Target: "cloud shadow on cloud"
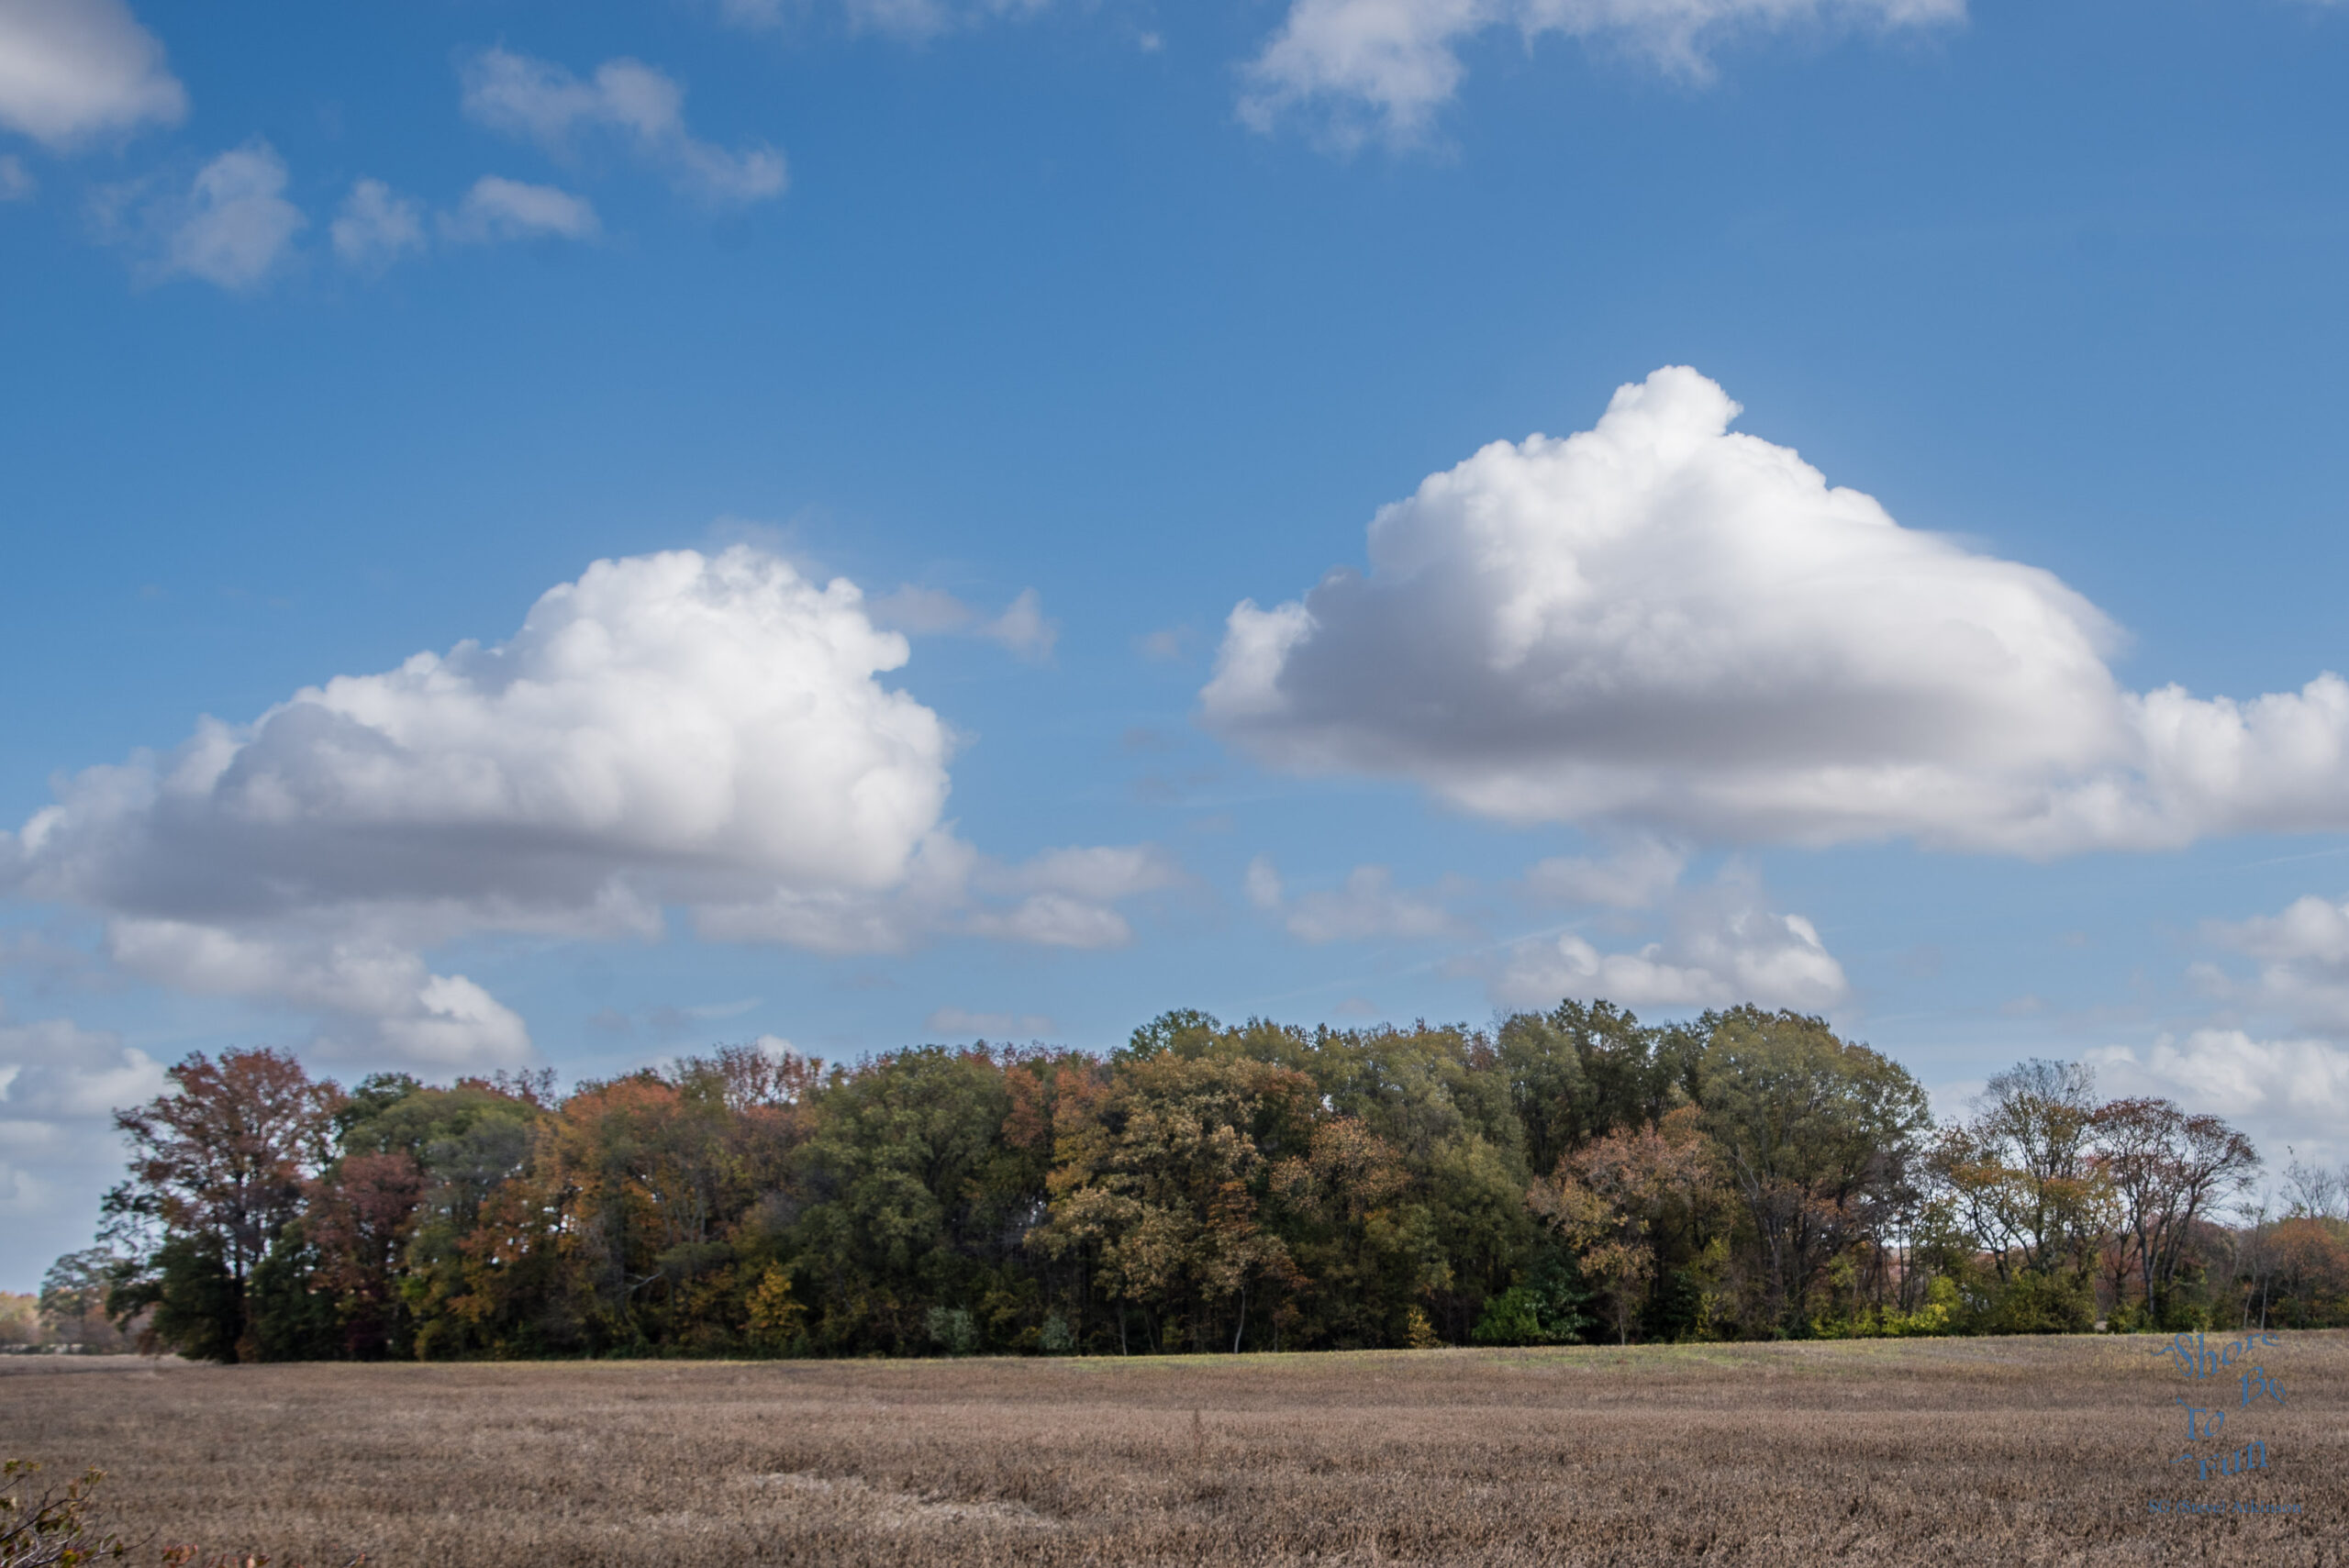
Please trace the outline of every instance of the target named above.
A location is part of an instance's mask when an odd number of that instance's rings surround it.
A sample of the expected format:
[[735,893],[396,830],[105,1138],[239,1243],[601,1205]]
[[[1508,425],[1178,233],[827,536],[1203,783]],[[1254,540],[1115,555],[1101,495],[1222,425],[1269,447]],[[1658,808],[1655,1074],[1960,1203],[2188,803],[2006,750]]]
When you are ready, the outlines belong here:
[[173,752],[88,770],[61,782],[58,802],[0,840],[0,891],[98,913],[114,962],[140,978],[186,993],[242,997],[316,1017],[319,1050],[442,1066],[520,1061],[531,1049],[524,1021],[466,975],[435,973],[423,955],[475,933],[660,940],[672,907],[710,940],[774,942],[830,953],[895,951],[956,935],[1086,949],[1124,944],[1133,933],[1117,905],[1182,881],[1173,858],[1153,846],[1068,846],[1016,864],[985,857],[944,821],[952,735],[935,712],[883,682],[909,658],[905,638],[874,626],[853,583],[813,584],[775,556],[739,545],[713,557],[687,550],[596,563],[576,581],[548,591],[507,643],[418,654],[395,670],[308,687],[244,727],[207,719]]
[[1280,770],[1408,777],[1458,809],[1515,824],[1561,821],[1680,842],[1824,844],[1907,837],[1932,847],[2049,857],[2091,850],[2173,848],[2215,833],[2349,828],[2349,684],[2332,674],[2252,702],[2121,689],[2105,662],[2119,635],[2097,608],[2051,573],[1898,525],[1874,498],[1830,484],[1791,450],[1729,429],[1740,407],[1693,369],[1667,368],[1618,392],[1593,430],[1493,444],[1379,512],[1369,526],[1369,571],[1337,568],[1298,601],[1235,606],[1200,707],[1207,727]]

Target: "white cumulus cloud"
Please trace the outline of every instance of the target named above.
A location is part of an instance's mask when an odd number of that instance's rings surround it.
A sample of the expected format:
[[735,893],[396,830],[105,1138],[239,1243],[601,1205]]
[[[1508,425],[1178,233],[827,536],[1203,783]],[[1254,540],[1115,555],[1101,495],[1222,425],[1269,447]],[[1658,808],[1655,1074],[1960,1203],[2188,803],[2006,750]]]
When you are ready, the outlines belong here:
[[870,626],[853,584],[812,584],[779,560],[740,546],[712,559],[689,550],[601,562],[542,596],[509,643],[418,654],[395,670],[310,686],[241,729],[209,721],[174,755],[83,773],[28,824],[14,848],[26,891],[172,917],[288,910],[346,898],[458,897],[580,906],[629,875],[764,876],[869,889],[890,885],[937,818],[946,792],[944,728],[932,712],[874,679],[906,661],[904,640]]
[[1682,79],[1702,81],[1711,75],[1710,52],[1720,42],[1737,34],[1798,28],[1920,28],[1957,22],[1965,16],[1964,0],[1293,0],[1283,24],[1247,70],[1241,117],[1257,129],[1268,129],[1284,112],[1299,109],[1319,114],[1331,139],[1351,146],[1374,134],[1399,142],[1424,136],[1439,109],[1454,96],[1466,72],[1457,50],[1468,39],[1491,31],[1514,32],[1528,47],[1546,33],[1611,43]]
[[1618,392],[1594,430],[1493,444],[1378,513],[1369,528],[1369,573],[1335,570],[1300,601],[1234,608],[1202,707],[1207,724],[1283,769],[1411,776],[1456,806],[1511,822],[1571,821],[1718,840],[1825,843],[1908,836],[1928,844],[2047,856],[2093,848],[2174,847],[2212,833],[2349,828],[2349,683],[2325,673],[2296,692],[2243,702],[2121,689],[2104,661],[2117,636],[2098,609],[2051,573],[1899,525],[1869,495],[1835,487],[1791,450],[1728,428],[1741,409],[1696,371],[1670,367]]
[[110,1032],[85,1029],[64,1018],[10,1022],[0,1007],[0,1214],[7,1218],[1,1265],[22,1271],[73,1248],[87,1247],[101,1194],[123,1174],[123,1145],[111,1128],[111,1112],[150,1100],[165,1088],[164,1065]]
[[1850,993],[1845,974],[1809,921],[1799,915],[1770,911],[1757,879],[1732,866],[1713,885],[1686,893],[1674,902],[1668,937],[1628,952],[1603,952],[1575,932],[1512,943],[1488,985],[1494,1002],[1504,1006],[1547,1006],[1563,997],[1604,998],[1628,1006],[1690,1010],[1747,1002],[1815,1012],[1835,1006]]
[[104,1119],[113,1109],[152,1097],[163,1087],[163,1067],[142,1052],[128,1047],[115,1034],[84,1029],[63,1018],[53,1018],[12,1025],[0,1021],[0,1116],[53,1120]]
[[363,1059],[385,1056],[413,1064],[451,1067],[518,1064],[529,1058],[531,1042],[523,1020],[467,976],[431,973],[422,958],[393,936],[401,921],[354,917],[347,909],[322,932],[302,930],[307,921],[262,922],[246,929],[193,921],[118,917],[108,925],[108,952],[124,969],[149,981],[191,994],[234,996],[295,1008],[321,1019],[314,1049],[329,1055]]
[[2214,966],[2199,966],[2198,974],[2210,989],[2253,1008],[2289,1018],[2297,1026],[2339,1038],[2349,1037],[2349,903],[2335,903],[2313,895],[2301,897],[2277,915],[2238,922],[2212,922],[2206,931],[2210,940],[2257,962],[2256,978],[2247,983],[2233,980]]
[[954,931],[1075,946],[1110,945],[1130,934],[1112,904],[1177,879],[1173,862],[1151,847],[1067,848],[1011,866],[985,859],[943,825],[950,733],[935,713],[879,679],[907,660],[905,639],[873,626],[854,584],[807,582],[781,560],[741,545],[712,558],[690,550],[602,562],[542,596],[509,642],[418,654],[395,670],[306,687],[247,726],[206,719],[181,748],[63,779],[57,801],[0,840],[0,893],[91,908],[106,917],[108,951],[126,970],[184,991],[252,997],[317,1016],[321,1045],[435,1063],[518,1058],[529,1047],[522,1021],[471,979],[429,969],[423,952],[479,931],[656,939],[665,906],[687,908],[706,935],[847,951],[894,948]]
[[107,133],[128,132],[144,125],[176,125],[187,114],[187,94],[167,67],[163,48],[120,0],[0,0],[0,125],[63,150]]
[[2289,1143],[2304,1157],[2332,1160],[2349,1156],[2349,1051],[2331,1041],[2308,1039],[2257,1040],[2242,1029],[2210,1028],[2194,1030],[2181,1039],[2165,1034],[2145,1049],[2109,1047],[2086,1052],[2082,1060],[2096,1069],[2099,1089],[2112,1095],[2152,1095],[2172,1098],[2194,1111],[2220,1116],[2246,1132],[2264,1151],[2274,1152]]
[[443,237],[454,243],[483,243],[543,238],[588,240],[601,233],[601,224],[590,202],[559,188],[490,175],[478,179],[453,212],[443,213],[439,220]]
[[495,48],[473,57],[462,67],[463,111],[478,123],[530,139],[555,156],[569,155],[581,135],[592,131],[613,132],[688,193],[717,203],[750,203],[780,195],[787,183],[783,154],[763,143],[729,150],[692,137],[684,121],[684,90],[666,73],[628,58],[607,61],[585,80],[553,63]]

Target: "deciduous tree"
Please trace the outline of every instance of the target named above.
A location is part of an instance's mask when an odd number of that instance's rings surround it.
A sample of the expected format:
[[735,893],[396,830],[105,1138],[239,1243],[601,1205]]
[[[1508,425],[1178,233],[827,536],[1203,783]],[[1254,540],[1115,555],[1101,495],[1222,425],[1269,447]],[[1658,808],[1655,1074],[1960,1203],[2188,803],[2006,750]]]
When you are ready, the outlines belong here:
[[1822,1282],[1831,1260],[1854,1243],[1875,1241],[1888,1225],[1919,1139],[1932,1123],[1924,1093],[1898,1064],[1862,1045],[1842,1041],[1820,1018],[1742,1006],[1704,1019],[1708,1043],[1698,1065],[1703,1126],[1718,1148],[1728,1184],[1741,1198],[1756,1243],[1765,1295],[1765,1321],[1781,1332],[1805,1331],[1811,1292]]
[[107,1195],[106,1208],[117,1238],[143,1245],[137,1275],[112,1294],[117,1316],[154,1306],[153,1330],[163,1342],[192,1355],[233,1362],[258,1355],[249,1297],[253,1273],[302,1207],[306,1183],[326,1162],[334,1116],[343,1098],[334,1083],[312,1081],[295,1058],[271,1050],[229,1051],[216,1062],[199,1051],[168,1071],[172,1089],[146,1106],[116,1113],[115,1126],[132,1144],[131,1177]]

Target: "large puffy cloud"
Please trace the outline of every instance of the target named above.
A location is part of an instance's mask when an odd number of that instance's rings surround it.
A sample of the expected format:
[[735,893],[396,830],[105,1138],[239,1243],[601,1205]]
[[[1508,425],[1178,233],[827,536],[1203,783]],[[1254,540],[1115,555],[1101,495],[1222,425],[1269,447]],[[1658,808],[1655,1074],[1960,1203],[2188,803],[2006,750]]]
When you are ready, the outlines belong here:
[[542,596],[511,641],[417,655],[395,670],[309,687],[240,728],[206,719],[176,752],[81,773],[16,835],[0,834],[0,890],[102,911],[111,955],[131,972],[185,991],[256,997],[317,1015],[324,1042],[429,1063],[513,1059],[529,1049],[521,1021],[465,975],[432,973],[422,951],[479,931],[657,937],[666,906],[686,906],[706,934],[843,951],[895,948],[952,930],[1072,945],[1108,945],[1130,935],[1111,903],[1171,881],[1171,862],[1151,849],[1060,851],[1020,867],[991,862],[942,825],[951,735],[936,713],[879,680],[907,659],[904,638],[874,627],[852,583],[811,584],[779,559],[739,546],[712,558],[690,550],[603,562]]
[[166,65],[163,49],[119,0],[0,0],[0,124],[55,149],[69,148],[95,137],[130,130],[148,124],[175,125],[187,114],[187,95]]
[[1437,111],[1454,95],[1464,72],[1457,47],[1474,35],[1507,28],[1529,43],[1543,34],[1610,41],[1687,80],[1710,76],[1709,50],[1735,32],[1825,27],[1918,28],[1962,20],[1965,0],[1294,0],[1282,26],[1248,69],[1241,117],[1262,130],[1286,110],[1305,106],[1326,113],[1330,130],[1341,142],[1355,143],[1373,132],[1401,141],[1424,134]]
[[1815,1012],[1836,1006],[1850,993],[1845,974],[1808,918],[1769,910],[1758,879],[1742,867],[1731,866],[1710,886],[1690,890],[1675,900],[1667,937],[1630,952],[1602,952],[1578,931],[1521,940],[1506,949],[1500,968],[1487,979],[1494,1002],[1506,1006],[1548,1006],[1562,996],[1602,997],[1630,1006],[1688,1010],[1749,1002]]
[[1728,428],[1739,406],[1696,371],[1671,367],[1619,391],[1592,431],[1492,445],[1378,513],[1369,530],[1370,573],[1336,570],[1301,601],[1234,609],[1203,707],[1207,723],[1282,768],[1414,776],[1459,807],[1510,821],[1608,822],[1724,841],[1831,842],[1908,835],[1931,844],[2051,855],[2095,847],[2175,846],[2212,832],[2349,827],[2349,684],[2332,675],[2249,703],[2121,690],[2104,663],[2115,633],[2093,606],[2050,573],[1898,525],[1872,497],[1829,484],[1792,450]]
[[555,155],[565,154],[582,133],[596,129],[621,136],[639,155],[664,170],[675,183],[697,196],[718,202],[748,203],[780,195],[787,181],[782,154],[763,143],[730,151],[692,137],[684,119],[684,90],[665,73],[630,59],[613,59],[584,81],[561,66],[497,48],[476,54],[462,69],[464,113],[481,124],[529,139]]
[[276,914],[355,898],[413,898],[580,909],[638,878],[724,881],[747,876],[863,889],[889,886],[940,814],[946,792],[947,732],[933,712],[874,679],[904,663],[904,640],[870,626],[853,584],[816,586],[778,560],[739,547],[713,559],[690,550],[601,562],[541,597],[510,643],[416,655],[396,670],[307,687],[243,730],[209,721],[172,758],[88,772],[29,822],[15,845],[16,873],[24,893],[167,918]]

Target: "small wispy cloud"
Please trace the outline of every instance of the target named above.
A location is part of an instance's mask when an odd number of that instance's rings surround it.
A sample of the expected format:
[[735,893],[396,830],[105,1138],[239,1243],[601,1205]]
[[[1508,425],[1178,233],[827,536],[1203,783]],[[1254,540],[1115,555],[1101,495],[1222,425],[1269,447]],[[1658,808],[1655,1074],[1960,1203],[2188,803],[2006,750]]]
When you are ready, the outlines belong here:
[[328,231],[336,253],[349,265],[376,271],[410,252],[422,250],[427,243],[421,204],[411,198],[400,196],[381,180],[363,178],[356,182]]
[[721,204],[747,204],[780,195],[788,183],[783,153],[762,142],[729,150],[692,136],[685,122],[683,88],[666,73],[629,58],[614,59],[584,79],[557,64],[500,49],[490,49],[474,55],[462,68],[463,112],[479,124],[529,139],[558,159],[573,156],[583,138],[597,133],[615,137],[641,160],[662,171],[673,185],[702,199]]
[[1001,613],[990,617],[948,591],[909,584],[870,601],[870,609],[875,622],[914,635],[971,635],[996,643],[1024,660],[1039,663],[1050,661],[1059,634],[1058,623],[1044,616],[1040,594],[1032,587],[1023,589]]
[[1464,935],[1470,928],[1444,906],[1443,898],[1464,890],[1457,885],[1418,891],[1397,887],[1387,866],[1369,864],[1356,866],[1337,889],[1313,889],[1292,896],[1269,856],[1257,855],[1243,873],[1243,889],[1250,903],[1261,911],[1277,916],[1289,934],[1314,946],[1341,941],[1409,940]]
[[943,1006],[930,1013],[923,1027],[928,1034],[951,1040],[970,1038],[1001,1040],[1021,1037],[1032,1039],[1051,1036],[1058,1031],[1053,1018],[1044,1015],[967,1010],[957,1006]]
[[284,195],[288,183],[287,166],[269,143],[258,139],[206,161],[184,188],[159,190],[151,180],[102,189],[91,207],[101,239],[125,245],[141,257],[138,269],[150,282],[177,275],[191,276],[233,292],[256,289],[276,272],[307,218]]
[[479,178],[454,211],[441,214],[439,224],[443,237],[453,243],[487,243],[534,239],[559,239],[578,241],[592,240],[601,233],[601,223],[592,205],[584,198],[552,186],[531,183],[492,175]]
[[1797,28],[1909,28],[1955,23],[1965,17],[1965,0],[1293,0],[1284,22],[1245,72],[1240,117],[1262,132],[1287,115],[1304,115],[1323,139],[1345,150],[1374,139],[1405,144],[1426,138],[1439,111],[1455,96],[1467,72],[1458,51],[1470,39],[1490,32],[1515,32],[1528,46],[1546,33],[1609,43],[1682,80],[1703,83],[1713,75],[1712,50],[1732,35]]

